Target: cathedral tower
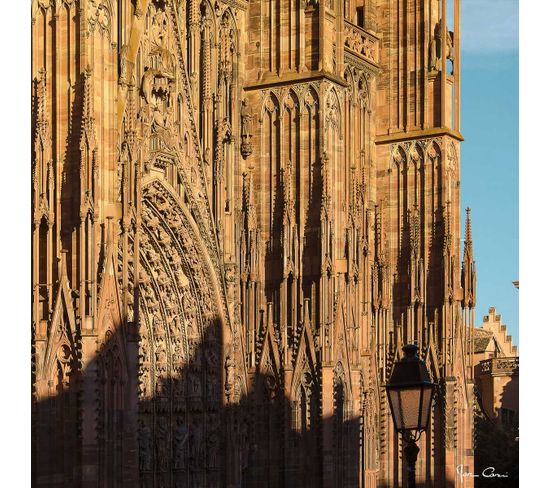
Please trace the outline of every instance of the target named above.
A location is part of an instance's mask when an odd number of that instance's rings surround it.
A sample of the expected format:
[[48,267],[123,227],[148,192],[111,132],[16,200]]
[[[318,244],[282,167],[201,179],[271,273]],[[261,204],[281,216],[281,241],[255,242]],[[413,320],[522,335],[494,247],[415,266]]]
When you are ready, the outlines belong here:
[[473,468],[471,331],[475,304],[475,270],[469,212],[461,273],[460,258],[460,0],[32,0],[33,125],[33,475],[36,486],[181,487],[250,486],[352,487],[399,486],[404,478],[400,440],[393,430],[384,387],[404,343],[417,343],[439,388],[430,428],[423,436],[417,470],[419,482],[438,487],[459,485],[457,465]]

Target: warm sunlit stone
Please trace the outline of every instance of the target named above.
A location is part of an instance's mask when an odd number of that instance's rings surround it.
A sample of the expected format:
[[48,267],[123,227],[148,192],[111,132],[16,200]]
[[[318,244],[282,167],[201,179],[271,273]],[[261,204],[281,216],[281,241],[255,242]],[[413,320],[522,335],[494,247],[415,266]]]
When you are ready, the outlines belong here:
[[384,389],[397,349],[416,341],[432,375],[440,384],[429,430],[421,437],[417,483],[437,487],[458,485],[457,464],[472,468],[472,339],[475,278],[470,232],[466,236],[461,279],[460,232],[460,31],[457,23],[459,2],[430,0],[249,0],[64,0],[32,2],[33,254],[33,475],[36,486],[179,488],[188,487],[368,487],[401,485],[402,462]]

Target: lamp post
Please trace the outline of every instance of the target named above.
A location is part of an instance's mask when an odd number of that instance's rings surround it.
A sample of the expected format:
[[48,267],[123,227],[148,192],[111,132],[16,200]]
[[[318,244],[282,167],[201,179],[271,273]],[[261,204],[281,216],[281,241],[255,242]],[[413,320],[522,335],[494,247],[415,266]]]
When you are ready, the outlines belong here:
[[405,356],[395,364],[389,381],[386,386],[390,408],[396,431],[402,434],[405,443],[404,452],[407,465],[407,488],[416,488],[415,471],[415,466],[419,449],[416,443],[420,437],[422,431],[426,430],[429,420],[434,392],[436,385],[432,382],[425,363],[418,355],[418,347],[413,344],[407,344],[403,349]]

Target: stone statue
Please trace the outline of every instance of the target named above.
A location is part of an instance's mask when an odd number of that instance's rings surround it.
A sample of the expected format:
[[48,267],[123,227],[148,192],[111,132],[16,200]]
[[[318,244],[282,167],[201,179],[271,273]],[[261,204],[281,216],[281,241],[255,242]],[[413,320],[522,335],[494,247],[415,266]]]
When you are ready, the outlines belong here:
[[199,376],[195,373],[190,373],[189,376],[190,388],[190,392],[189,394],[190,398],[194,398],[194,399],[202,397],[201,396],[201,382]]
[[182,422],[177,428],[174,433],[174,469],[183,469],[186,467],[187,449],[187,443],[189,436],[189,430],[186,424]]
[[160,419],[157,425],[157,430],[155,438],[156,457],[157,463],[157,469],[160,471],[166,471],[168,468],[168,455],[166,447],[166,443],[168,439],[168,431],[165,419]]
[[120,75],[119,76],[119,84],[123,85],[129,82],[128,77],[128,64],[127,60],[128,50],[128,45],[124,44],[121,48],[119,56]]
[[[438,21],[434,29],[434,35],[430,43],[429,50],[429,71],[441,71],[443,64],[441,60],[442,52],[442,47],[441,43],[442,39],[441,32],[441,21]],[[445,40],[446,46],[446,59],[448,59],[454,64],[454,48],[453,33],[446,30]]]
[[195,421],[192,425],[191,432],[190,463],[192,467],[196,468],[200,467],[202,463],[203,451],[203,433],[202,431],[203,427],[199,421]]
[[208,435],[207,442],[207,468],[216,468],[218,463],[218,459],[219,439],[218,435],[215,431],[211,431]]
[[179,333],[179,324],[178,317],[179,316],[175,315],[171,318],[170,323],[170,333],[172,338],[178,337]]
[[162,317],[159,310],[158,309],[154,311],[153,318],[153,329],[156,336],[162,336],[164,333],[164,325]]
[[162,341],[157,344],[156,359],[157,363],[162,363],[166,362],[167,359],[166,350],[164,343]]
[[140,369],[140,395],[142,399],[146,399],[149,395],[149,384],[150,380],[149,373],[149,368],[147,367],[141,366]]
[[151,470],[152,460],[152,440],[150,428],[146,425],[144,425],[140,428],[138,437],[139,441],[139,465],[140,471],[147,471]]
[[252,154],[252,125],[253,115],[247,99],[246,98],[242,101],[241,110],[241,153],[244,159],[245,159]]
[[154,16],[150,31],[151,47],[148,65],[145,69],[141,82],[141,93],[145,101],[149,115],[141,118],[145,124],[150,127],[152,133],[156,133],[168,148],[174,148],[174,141],[172,136],[173,104],[171,100],[176,78],[176,67],[175,56],[170,51],[167,46],[168,21],[166,15],[163,11],[158,11]]
[[275,400],[276,396],[276,387],[277,389],[276,381],[275,377],[271,374],[266,376],[265,381],[265,386],[268,399],[269,402],[271,403]]
[[194,315],[190,315],[192,316],[186,317],[184,319],[185,328],[189,337],[199,337],[199,333],[196,319]]

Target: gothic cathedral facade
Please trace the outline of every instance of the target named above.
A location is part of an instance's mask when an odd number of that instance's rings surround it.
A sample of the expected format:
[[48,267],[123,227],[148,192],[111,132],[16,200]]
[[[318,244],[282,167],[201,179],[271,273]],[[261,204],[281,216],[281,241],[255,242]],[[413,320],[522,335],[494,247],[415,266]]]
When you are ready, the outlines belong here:
[[404,344],[416,342],[438,387],[429,428],[421,437],[417,481],[425,487],[473,486],[472,478],[461,480],[457,468],[473,471],[473,417],[472,342],[475,278],[469,219],[461,252],[460,215],[460,0],[32,0],[32,316],[33,486],[98,488],[303,487],[399,487],[405,478],[401,440],[394,431],[384,386]]

